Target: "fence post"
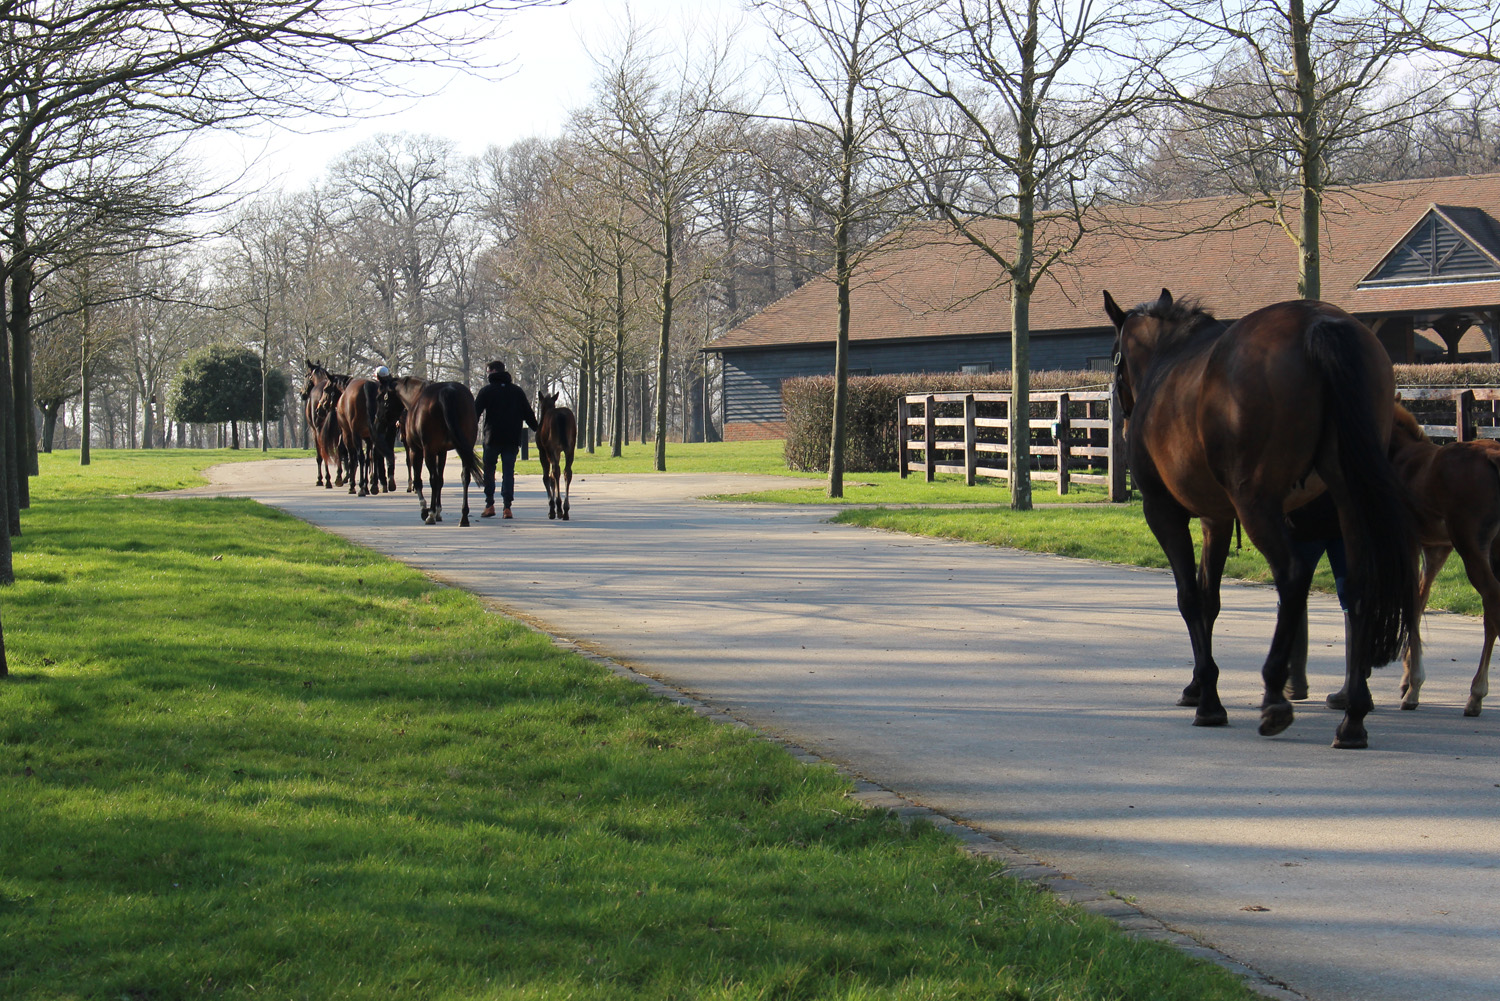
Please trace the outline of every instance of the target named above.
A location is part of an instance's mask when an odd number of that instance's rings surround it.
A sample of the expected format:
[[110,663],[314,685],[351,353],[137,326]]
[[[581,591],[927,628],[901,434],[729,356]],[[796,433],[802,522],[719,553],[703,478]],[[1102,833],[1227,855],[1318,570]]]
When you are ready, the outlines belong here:
[[1124,428],[1125,419],[1120,401],[1117,387],[1112,385],[1109,404],[1110,422],[1109,438],[1107,451],[1108,499],[1112,502],[1121,502],[1129,499]]
[[924,428],[926,451],[925,478],[927,482],[933,482],[935,478],[936,450],[936,426],[935,403],[933,395],[929,394],[925,396],[924,411]]
[[898,467],[901,479],[908,477],[910,462],[909,438],[910,432],[910,402],[906,396],[902,396],[898,401]]
[[1472,390],[1465,390],[1456,396],[1456,418],[1455,422],[1456,440],[1461,441],[1470,441],[1474,439],[1475,433],[1472,419],[1470,415],[1475,402],[1475,397]]
[[1065,495],[1069,492],[1070,480],[1069,466],[1070,458],[1069,440],[1070,436],[1069,404],[1070,396],[1066,391],[1058,394],[1058,415],[1054,427],[1054,439],[1057,447],[1058,495]]
[[976,443],[977,439],[976,429],[977,405],[973,393],[968,393],[965,398],[964,404],[965,477],[967,486],[974,486],[976,481],[977,453]]

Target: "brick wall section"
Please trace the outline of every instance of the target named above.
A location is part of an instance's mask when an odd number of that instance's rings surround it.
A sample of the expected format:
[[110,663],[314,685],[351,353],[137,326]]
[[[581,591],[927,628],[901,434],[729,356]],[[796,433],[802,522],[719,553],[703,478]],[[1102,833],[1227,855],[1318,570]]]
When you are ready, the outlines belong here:
[[725,441],[738,441],[763,440],[784,438],[786,434],[786,426],[783,420],[773,422],[734,422],[726,423],[723,437]]

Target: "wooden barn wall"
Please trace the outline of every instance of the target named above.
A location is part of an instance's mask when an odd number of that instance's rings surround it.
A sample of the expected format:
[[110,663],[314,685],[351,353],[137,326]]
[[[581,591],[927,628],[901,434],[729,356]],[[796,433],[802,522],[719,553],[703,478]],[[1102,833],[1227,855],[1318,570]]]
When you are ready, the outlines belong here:
[[[830,346],[794,347],[731,351],[723,353],[725,424],[781,421],[780,385],[785,378],[833,374],[834,349]],[[884,343],[856,342],[850,346],[850,371],[854,376],[905,373],[958,372],[966,365],[989,365],[992,372],[1010,369],[1010,338],[1002,337]],[[1107,359],[1112,351],[1113,334],[1104,333],[1034,336],[1031,341],[1032,370],[1088,368],[1089,359]]]

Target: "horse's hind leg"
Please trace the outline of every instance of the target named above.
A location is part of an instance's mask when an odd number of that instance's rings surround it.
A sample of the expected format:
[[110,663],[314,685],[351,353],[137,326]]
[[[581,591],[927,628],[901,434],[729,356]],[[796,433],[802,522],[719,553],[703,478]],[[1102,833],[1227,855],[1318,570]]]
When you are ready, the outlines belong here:
[[570,508],[569,499],[572,471],[572,453],[568,452],[566,458],[566,465],[564,469],[560,494],[561,498],[560,504],[562,520],[568,521]]
[[462,474],[462,502],[460,527],[470,527],[469,510],[469,490],[471,478],[468,468],[463,466],[461,460]]
[[1292,546],[1279,501],[1267,501],[1244,505],[1240,513],[1245,530],[1269,564],[1278,594],[1277,623],[1262,671],[1263,685],[1262,717],[1259,732],[1264,736],[1271,736],[1285,731],[1294,720],[1293,707],[1285,696],[1293,647],[1307,614],[1307,600],[1313,568]]
[[443,484],[443,476],[447,451],[435,449],[427,456],[427,462],[431,483],[431,503],[428,513],[427,524],[436,524],[442,522],[440,497]]
[[1485,639],[1479,666],[1471,684],[1470,696],[1464,708],[1464,716],[1480,716],[1483,698],[1488,694],[1488,675],[1492,652],[1500,629],[1500,581],[1496,577],[1486,551],[1475,547],[1471,552],[1469,545],[1459,549],[1471,584],[1480,595],[1483,603]]

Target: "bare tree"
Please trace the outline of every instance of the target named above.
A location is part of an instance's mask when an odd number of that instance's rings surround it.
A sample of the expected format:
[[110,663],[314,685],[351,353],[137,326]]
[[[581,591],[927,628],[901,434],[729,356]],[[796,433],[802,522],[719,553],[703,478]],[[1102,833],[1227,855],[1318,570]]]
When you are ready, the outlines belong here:
[[603,141],[600,148],[620,169],[624,196],[656,232],[648,247],[659,263],[656,291],[659,336],[656,349],[655,469],[665,470],[673,315],[678,298],[695,279],[678,273],[683,246],[696,234],[696,204],[718,154],[722,135],[709,108],[715,106],[722,83],[717,75],[725,66],[721,52],[698,64],[688,57],[678,75],[668,80],[655,68],[663,62],[662,54],[651,49],[647,34],[631,23],[617,53],[602,67],[598,97],[585,126]]
[[1030,302],[1037,285],[1080,242],[1099,196],[1097,168],[1113,130],[1141,106],[1148,60],[1122,58],[1118,53],[1141,50],[1139,9],[1129,4],[1066,0],[942,0],[911,24],[902,42],[906,74],[882,91],[917,97],[915,105],[887,99],[887,114],[895,141],[935,210],[969,243],[1000,266],[1009,287],[1012,385],[1007,454],[1013,509],[1030,510]]

